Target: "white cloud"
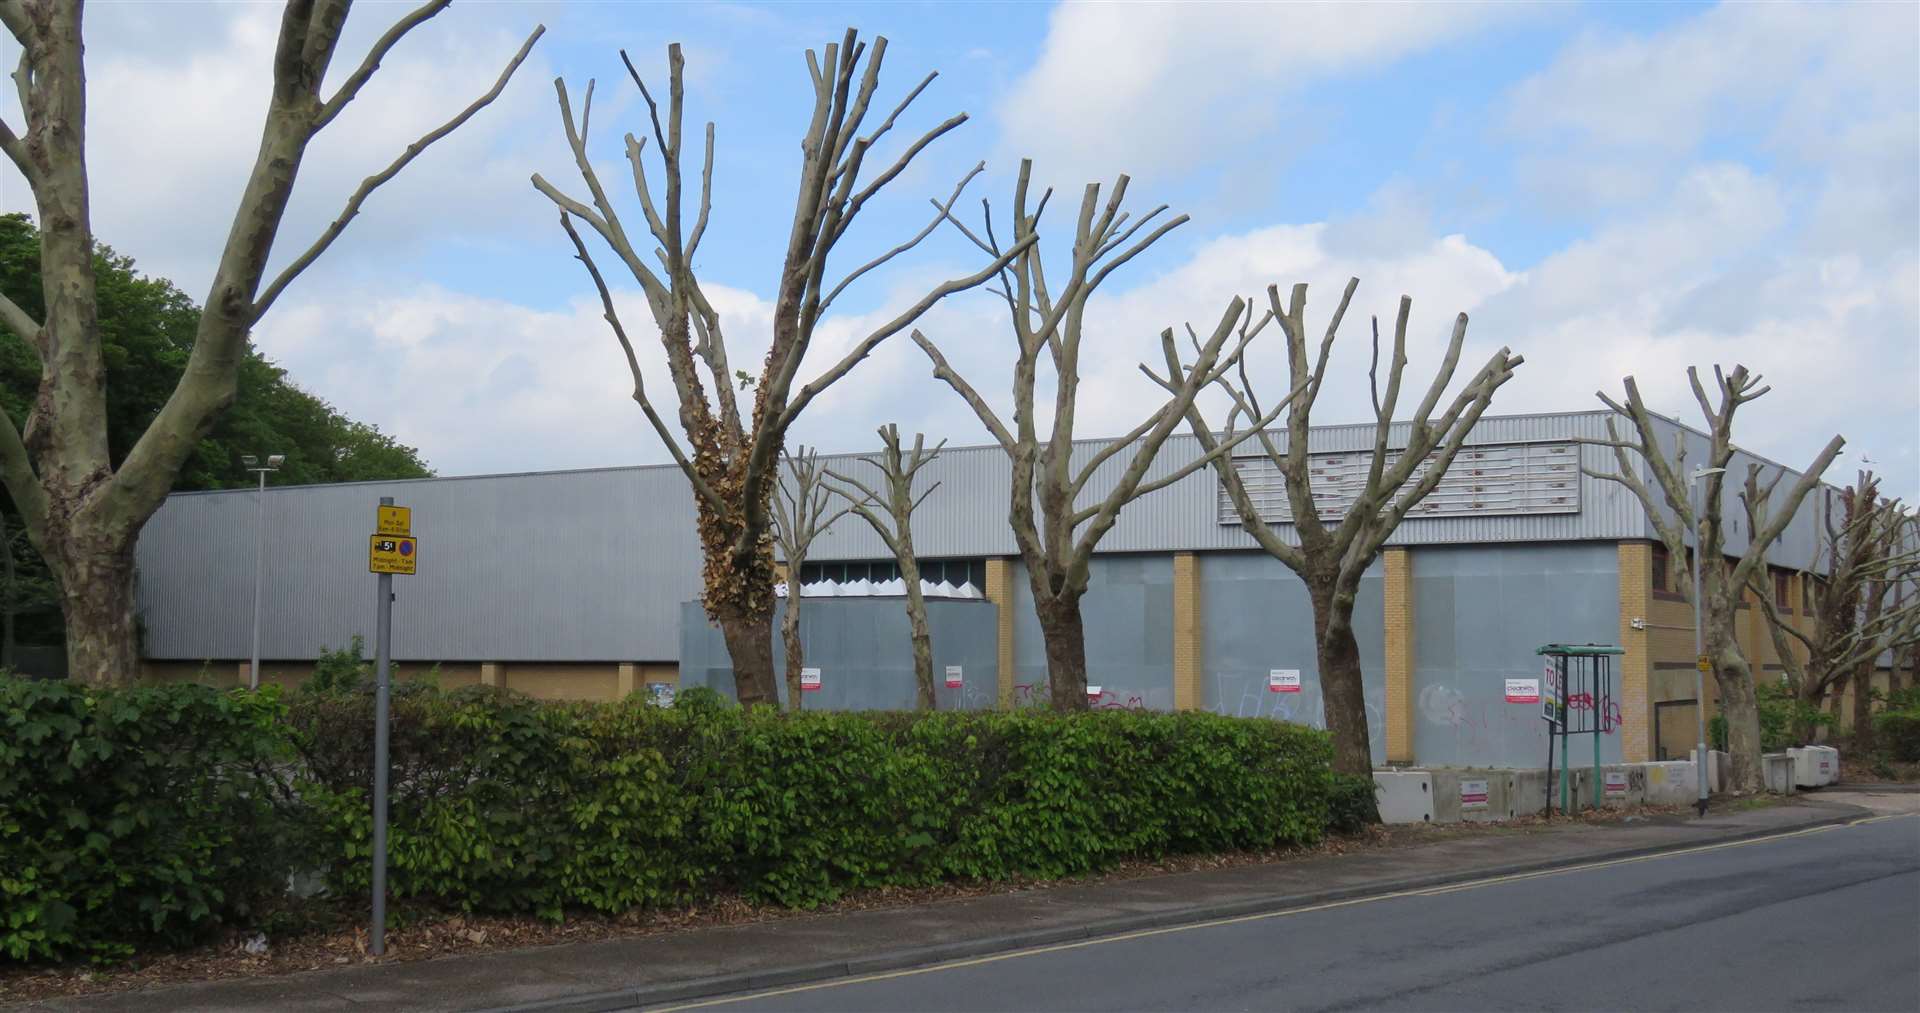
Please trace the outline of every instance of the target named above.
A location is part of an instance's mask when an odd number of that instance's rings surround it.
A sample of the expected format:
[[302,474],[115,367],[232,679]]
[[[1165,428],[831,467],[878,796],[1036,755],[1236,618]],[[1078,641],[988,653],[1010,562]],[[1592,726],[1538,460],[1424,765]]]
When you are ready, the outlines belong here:
[[1044,177],[1077,183],[1127,172],[1144,178],[1159,172],[1230,161],[1232,147],[1275,126],[1286,95],[1322,77],[1378,70],[1399,57],[1471,33],[1492,21],[1522,11],[1519,4],[1064,4],[1054,9],[1039,63],[1013,86],[1000,104],[1004,148],[1014,156],[1034,156]]

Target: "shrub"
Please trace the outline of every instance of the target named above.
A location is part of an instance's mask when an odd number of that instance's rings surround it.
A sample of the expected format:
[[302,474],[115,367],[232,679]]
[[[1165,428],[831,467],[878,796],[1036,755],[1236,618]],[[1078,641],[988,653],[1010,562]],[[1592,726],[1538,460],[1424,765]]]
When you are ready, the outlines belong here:
[[285,841],[276,803],[286,799],[273,767],[284,756],[278,692],[221,691],[190,684],[102,691],[63,681],[27,681],[0,675],[0,902],[0,954],[13,960],[124,957],[139,947],[188,944],[224,924],[245,921],[286,885]]
[[[678,904],[733,890],[755,901],[810,908],[852,889],[960,880],[1068,876],[1171,853],[1312,844],[1323,834],[1333,810],[1331,750],[1325,733],[1292,725],[1203,714],[994,712],[911,715],[742,710],[688,692],[667,710],[643,703],[555,705],[476,688],[448,694],[427,691],[396,698],[394,705],[390,883],[394,893],[468,911],[530,911],[550,918],[579,907],[605,911]],[[290,716],[310,780],[301,793],[317,813],[329,884],[342,891],[364,891],[368,832],[364,747],[343,752],[336,744],[367,742],[371,707],[360,695],[295,700]]]
[[1880,748],[1898,762],[1920,762],[1920,707],[1908,709],[1884,712],[1875,717],[1875,728]]

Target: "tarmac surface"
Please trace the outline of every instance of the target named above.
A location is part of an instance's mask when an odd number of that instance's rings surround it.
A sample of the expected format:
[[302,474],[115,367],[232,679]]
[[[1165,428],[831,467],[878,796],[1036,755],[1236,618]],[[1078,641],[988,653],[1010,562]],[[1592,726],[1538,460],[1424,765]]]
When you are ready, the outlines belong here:
[[1524,1010],[1547,1009],[1724,1010],[1917,1010],[1920,1006],[1920,821],[1909,816],[1767,840],[1516,878],[1078,943],[727,1001],[665,1006],[726,1011],[921,1010]]

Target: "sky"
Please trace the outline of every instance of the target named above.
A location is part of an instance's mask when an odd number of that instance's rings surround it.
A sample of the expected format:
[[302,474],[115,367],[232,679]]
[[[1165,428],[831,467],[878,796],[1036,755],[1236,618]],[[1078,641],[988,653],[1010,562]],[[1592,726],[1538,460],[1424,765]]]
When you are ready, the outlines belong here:
[[[562,76],[575,98],[598,78],[590,155],[627,217],[640,221],[619,138],[646,132],[645,109],[619,61],[624,48],[651,84],[664,82],[668,42],[685,45],[688,121],[717,124],[713,222],[695,267],[728,324],[736,365],[764,354],[812,95],[804,57],[854,27],[889,39],[880,92],[889,105],[933,69],[940,75],[905,114],[882,157],[959,110],[971,119],[930,146],[862,215],[831,264],[842,274],[917,232],[968,168],[986,162],[960,204],[976,222],[987,197],[1003,228],[1020,159],[1060,192],[1041,239],[1050,264],[1064,264],[1080,188],[1127,173],[1135,212],[1166,204],[1192,219],[1114,275],[1089,306],[1077,436],[1122,434],[1157,400],[1136,365],[1157,359],[1162,328],[1212,325],[1231,298],[1309,283],[1309,332],[1319,333],[1349,276],[1361,280],[1314,417],[1323,424],[1369,420],[1367,318],[1412,297],[1408,386],[1424,391],[1458,312],[1471,317],[1458,383],[1502,345],[1527,359],[1494,401],[1493,414],[1592,409],[1634,375],[1655,410],[1698,423],[1685,369],[1744,363],[1774,388],[1741,412],[1735,437],[1744,448],[1798,468],[1837,432],[1849,441],[1830,481],[1871,465],[1897,495],[1920,492],[1920,5],[1475,4],[1371,5],[703,4],[459,2],[403,40],[357,100],[310,147],[269,273],[295,256],[330,222],[359,181],[485,90],[536,22],[548,31],[499,100],[373,195],[344,237],[277,302],[253,339],[303,387],[411,444],[443,475],[653,464],[668,456],[631,399],[632,381],[588,279],[530,174],[585,195],[563,135],[552,82]],[[202,301],[261,130],[278,5],[94,2],[87,5],[88,137],[95,234]],[[789,439],[835,451],[873,450],[885,422],[965,446],[989,437],[905,336],[888,342],[809,408]],[[978,271],[983,256],[950,228],[851,287],[821,326],[801,377],[822,371],[861,335],[944,280]],[[1008,404],[1014,342],[992,296],[976,290],[946,300],[919,325],[999,410]],[[671,389],[638,285],[598,248],[654,392]],[[407,6],[357,3],[327,90]],[[1284,354],[1273,332],[1249,354],[1249,372],[1264,390],[1283,386]],[[0,210],[32,210],[23,180],[0,166]],[[0,89],[0,118],[19,123],[12,89]]]

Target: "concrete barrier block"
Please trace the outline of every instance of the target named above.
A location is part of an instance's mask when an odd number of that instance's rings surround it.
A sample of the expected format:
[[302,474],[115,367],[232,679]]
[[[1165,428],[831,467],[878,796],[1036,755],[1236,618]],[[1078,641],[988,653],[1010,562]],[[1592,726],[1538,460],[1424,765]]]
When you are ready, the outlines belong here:
[[1644,803],[1654,805],[1687,805],[1697,800],[1696,768],[1691,761],[1664,761],[1630,765],[1643,769],[1645,778]]
[[1433,822],[1434,818],[1434,804],[1433,781],[1431,773],[1424,770],[1390,770],[1373,772],[1378,792],[1377,796],[1382,822],[1392,824]]
[[1763,773],[1767,791],[1776,794],[1794,794],[1796,789],[1795,766],[1794,757],[1788,752],[1763,754]]

